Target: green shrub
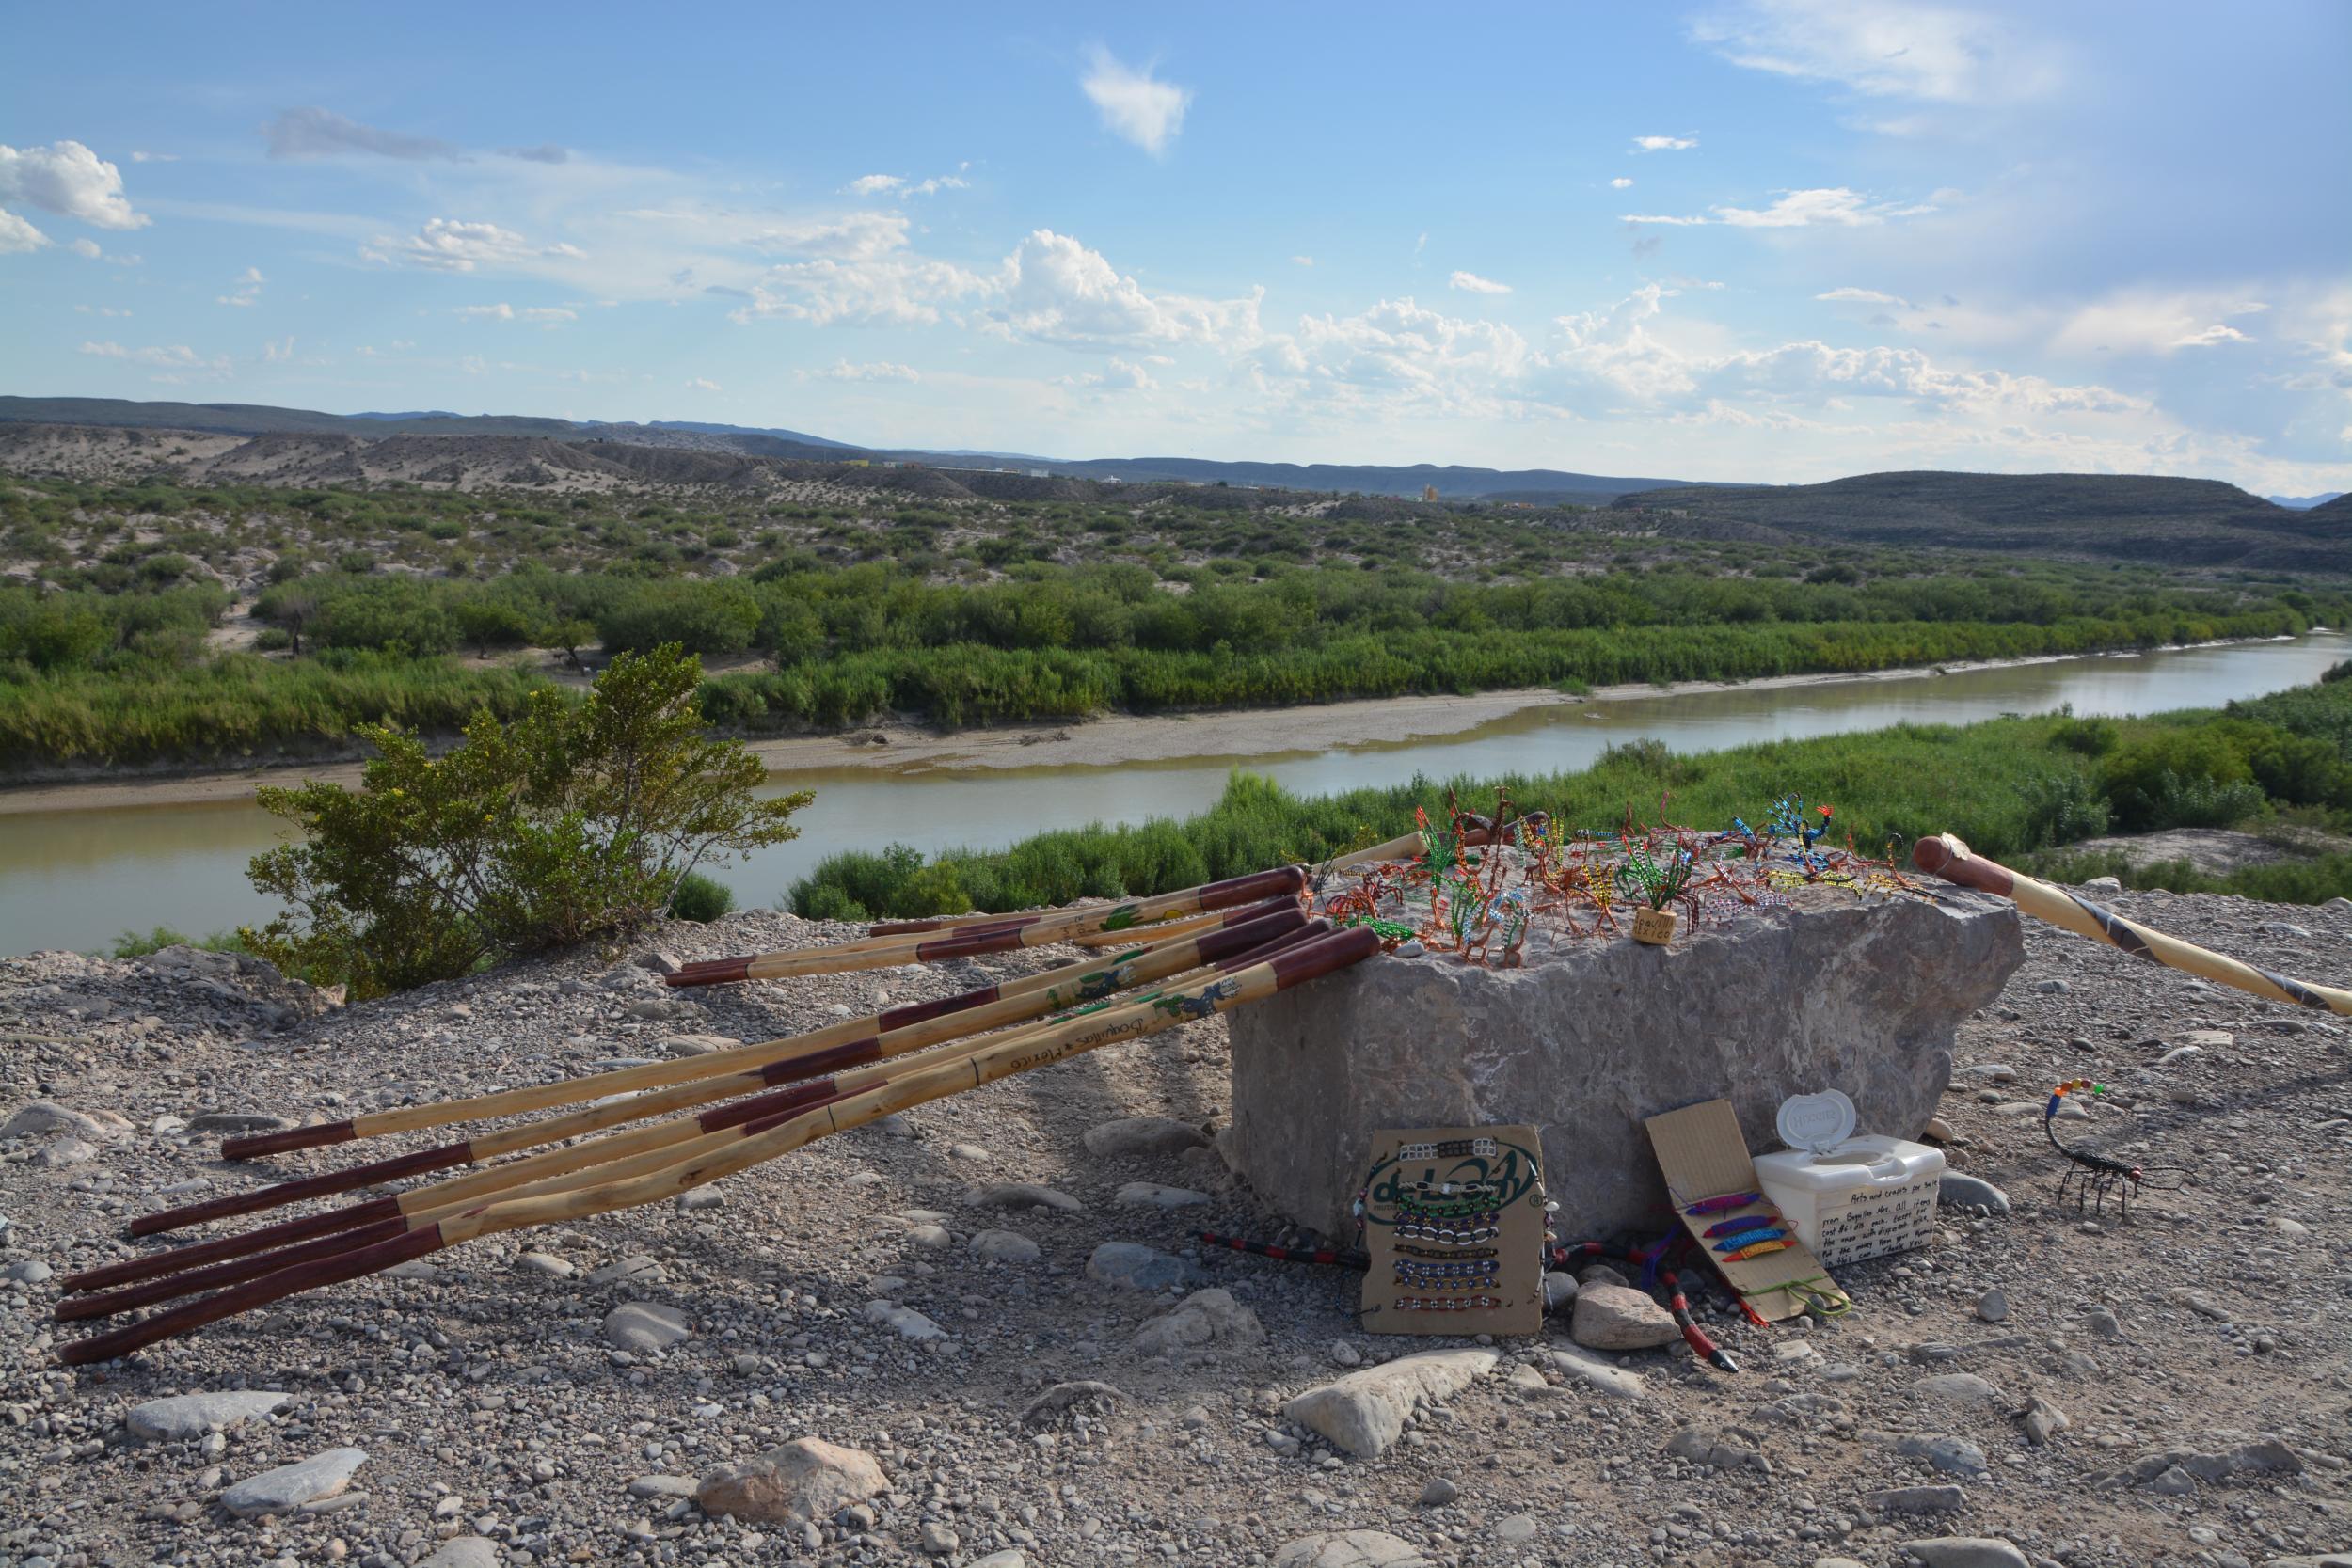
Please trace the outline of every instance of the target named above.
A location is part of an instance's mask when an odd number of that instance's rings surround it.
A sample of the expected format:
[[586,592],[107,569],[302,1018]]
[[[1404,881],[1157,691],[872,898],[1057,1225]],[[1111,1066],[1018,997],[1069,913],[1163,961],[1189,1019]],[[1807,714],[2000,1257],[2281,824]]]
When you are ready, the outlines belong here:
[[247,952],[241,932],[218,931],[200,939],[192,938],[168,927],[159,925],[143,934],[134,930],[125,930],[113,942],[108,956],[117,959],[128,959],[147,956],[170,946],[186,945],[215,952]]
[[668,913],[674,918],[699,923],[713,921],[731,911],[735,906],[734,893],[726,885],[702,872],[688,872],[678,879],[670,900]]
[[2262,809],[2263,796],[2253,782],[2249,762],[2229,736],[2208,726],[2158,729],[2115,750],[2101,762],[2102,784],[2120,827],[2131,832],[2150,832],[2167,828],[2221,826]]
[[700,662],[673,647],[616,659],[580,704],[544,689],[532,693],[523,717],[506,725],[485,712],[467,727],[465,744],[437,760],[412,736],[380,725],[362,731],[379,752],[356,792],[326,782],[259,790],[259,804],[302,829],[303,840],[253,858],[249,872],[256,888],[285,899],[290,910],[264,927],[239,932],[252,949],[284,967],[345,982],[359,998],[468,973],[485,962],[623,935],[651,920],[697,865],[794,837],[788,817],[812,798],[806,793],[762,801],[752,795],[766,775],[760,762],[738,743],[707,740],[693,700]]

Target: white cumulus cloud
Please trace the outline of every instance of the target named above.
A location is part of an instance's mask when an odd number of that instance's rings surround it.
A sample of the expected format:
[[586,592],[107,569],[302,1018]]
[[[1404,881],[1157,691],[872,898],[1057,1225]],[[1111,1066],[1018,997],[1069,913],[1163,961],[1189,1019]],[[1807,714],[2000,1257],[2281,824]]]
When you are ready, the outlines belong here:
[[912,197],[928,196],[941,191],[968,188],[968,182],[959,174],[935,176],[919,181],[891,174],[868,174],[853,180],[844,189],[847,194],[858,196],[895,195]]
[[1246,346],[1259,336],[1258,309],[1263,290],[1246,298],[1220,301],[1147,293],[1133,277],[1119,273],[1104,257],[1073,238],[1043,229],[1033,231],[1007,260],[994,284],[1001,302],[990,317],[1006,332],[1021,338],[1067,345],[1143,346],[1188,342]]
[[1149,66],[1139,71],[1125,65],[1100,46],[1089,51],[1089,67],[1079,85],[1097,107],[1105,129],[1157,156],[1180,132],[1193,95],[1190,89],[1154,78]]
[[1613,189],[1622,190],[1629,188],[1634,184],[1634,181],[1629,177],[1620,177],[1612,178],[1610,184]]
[[469,273],[484,265],[515,265],[545,259],[577,259],[583,253],[567,243],[537,247],[520,234],[493,223],[437,218],[429,219],[416,233],[400,238],[379,237],[373,245],[361,248],[362,258],[382,262],[399,261],[435,270]]
[[266,280],[257,267],[249,267],[234,280],[234,293],[216,296],[216,302],[222,305],[242,308],[249,308],[256,305]]
[[713,380],[702,377],[688,379],[684,385],[687,389],[713,392],[723,391],[722,387]]
[[1649,152],[1694,150],[1698,145],[1697,138],[1658,135],[1635,136],[1631,145],[1635,151]]
[[148,226],[150,218],[133,210],[126,197],[118,166],[98,157],[90,149],[75,140],[61,140],[49,145],[18,149],[0,143],[0,201],[20,202],[98,228],[123,230]]
[[13,213],[0,209],[0,255],[25,253],[44,246],[52,242],[36,226]]
[[1511,285],[1493,280],[1464,270],[1455,270],[1450,275],[1448,286],[1453,290],[1488,294],[1505,294],[1513,293]]

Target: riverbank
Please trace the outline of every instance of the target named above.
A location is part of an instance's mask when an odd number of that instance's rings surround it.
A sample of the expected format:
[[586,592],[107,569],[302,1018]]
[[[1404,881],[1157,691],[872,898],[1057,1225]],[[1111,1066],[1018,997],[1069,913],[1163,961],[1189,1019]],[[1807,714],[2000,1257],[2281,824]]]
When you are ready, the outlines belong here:
[[[1540,711],[1710,692],[1872,685],[1991,670],[2113,659],[2296,639],[2253,638],[2183,644],[2158,649],[1939,663],[1855,673],[1808,673],[1730,681],[1697,680],[1606,686],[1577,696],[1548,688],[1523,688],[1461,695],[1414,695],[1277,707],[1229,708],[1153,715],[1108,714],[1082,722],[1013,724],[948,731],[904,720],[831,735],[759,739],[751,746],[772,775],[849,768],[902,771],[1125,766],[1192,759],[1240,762],[1378,743],[1390,745],[1446,738]],[[0,788],[0,817],[53,812],[214,804],[249,800],[256,786],[310,778],[352,785],[360,778],[363,748],[344,758],[241,769],[174,773],[161,768],[125,778],[119,769],[93,768],[83,776]]]

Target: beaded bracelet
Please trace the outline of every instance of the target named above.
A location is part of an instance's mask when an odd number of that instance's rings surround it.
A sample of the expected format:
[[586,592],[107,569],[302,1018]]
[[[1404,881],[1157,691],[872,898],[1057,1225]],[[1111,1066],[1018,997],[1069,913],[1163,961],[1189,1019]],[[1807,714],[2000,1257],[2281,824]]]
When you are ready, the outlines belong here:
[[1501,1183],[1492,1180],[1435,1182],[1422,1180],[1411,1184],[1403,1190],[1419,1195],[1426,1195],[1495,1197],[1501,1194]]
[[1497,1249],[1487,1247],[1438,1249],[1416,1247],[1400,1243],[1392,1243],[1393,1251],[1411,1257],[1440,1259],[1488,1259],[1497,1256]]
[[1423,1201],[1406,1195],[1399,1195],[1393,1205],[1398,1214],[1417,1219],[1441,1219],[1492,1223],[1498,1218],[1498,1212],[1492,1198],[1485,1197],[1455,1201]]
[[1490,1295],[1481,1295],[1462,1297],[1399,1297],[1392,1300],[1392,1309],[1400,1311],[1427,1311],[1449,1312],[1497,1308],[1502,1305],[1499,1299]]
[[1470,1156],[1491,1158],[1498,1152],[1496,1142],[1490,1138],[1480,1137],[1438,1142],[1406,1144],[1400,1147],[1397,1158],[1406,1161]]
[[1450,1280],[1466,1282],[1491,1279],[1500,1265],[1494,1260],[1428,1263],[1398,1259],[1392,1261],[1400,1282],[1426,1286]]
[[1394,1235],[1401,1240],[1434,1242],[1441,1245],[1465,1245],[1496,1239],[1499,1235],[1499,1226],[1493,1225],[1457,1230],[1436,1226],[1406,1222],[1394,1227]]

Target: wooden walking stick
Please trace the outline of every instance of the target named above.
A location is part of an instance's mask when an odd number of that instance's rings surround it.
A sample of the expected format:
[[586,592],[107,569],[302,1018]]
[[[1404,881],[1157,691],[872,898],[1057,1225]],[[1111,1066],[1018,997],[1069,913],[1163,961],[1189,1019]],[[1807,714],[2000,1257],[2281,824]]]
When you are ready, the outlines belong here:
[[744,1123],[724,1147],[667,1167],[592,1186],[495,1203],[330,1258],[301,1263],[151,1316],[133,1325],[60,1347],[58,1359],[72,1366],[104,1360],[310,1289],[358,1277],[486,1235],[657,1202],[781,1156],[816,1140],[912,1107],[1102,1047],[1248,1004],[1354,962],[1379,949],[1379,939],[1366,927],[1318,936],[1232,974],[1160,996],[1146,1004],[1087,1014],[933,1066],[902,1073],[881,1086],[801,1112]]
[[[421,1106],[409,1106],[337,1121],[226,1140],[220,1148],[224,1159],[239,1160],[450,1125],[467,1120],[530,1113],[727,1074],[782,1060],[821,1061],[824,1051],[858,1049],[881,1032],[917,1024],[999,1000],[1051,989],[1100,968],[1103,959],[1084,959],[1077,963],[933,1002],[908,1005],[785,1039],[747,1044],[719,1052]],[[1220,919],[1232,925],[1256,918],[1293,899],[1272,898],[1220,912]],[[380,1179],[446,1166],[423,1164],[389,1172]]]
[[[68,1294],[55,1309],[58,1322],[101,1317],[267,1275],[294,1264],[326,1258],[416,1228],[485,1201],[567,1190],[665,1166],[751,1121],[772,1123],[782,1116],[878,1086],[905,1072],[924,1070],[1043,1033],[1068,1021],[1068,1017],[934,1049],[912,1059],[891,1061],[755,1095],[693,1117],[595,1140],[343,1211],[353,1218],[350,1227],[270,1253],[262,1238],[276,1227],[239,1239],[252,1256],[233,1257],[203,1247],[165,1255],[166,1261],[205,1250],[214,1260],[178,1272],[153,1271],[138,1283],[119,1270],[103,1282],[126,1286],[99,1294]],[[1256,924],[1271,934],[1268,940],[1244,946],[1237,931],[1234,952],[1216,960],[1213,972],[1247,968],[1331,931],[1327,922],[1268,919]],[[1163,993],[1149,990],[1088,1005],[1083,1012],[1148,1004]],[[68,1291],[93,1290],[88,1274],[67,1279]]]
[[[796,1048],[787,1040],[740,1050],[756,1065],[744,1071],[695,1081],[609,1102],[609,1095],[571,1114],[435,1148],[139,1216],[128,1227],[133,1236],[150,1235],[344,1192],[403,1176],[485,1163],[500,1156],[849,1067],[909,1053],[955,1038],[1042,1015],[1222,960],[1303,925],[1307,918],[1295,901],[1281,900],[1247,908],[1258,916],[1120,956],[1053,971],[1006,996],[1014,982],[904,1010],[933,1015],[834,1044]],[[459,1113],[469,1101],[422,1108],[441,1114],[437,1125],[472,1117]],[[863,1022],[885,1025],[894,1015],[885,1012]]]
[[1048,944],[1084,933],[1124,930],[1168,916],[1221,909],[1301,892],[1306,875],[1296,866],[1287,866],[1143,900],[1016,916],[966,932],[921,933],[815,949],[786,950],[689,964],[665,977],[669,985],[680,987],[860,971],[998,953]]
[[1913,849],[1914,863],[1921,870],[1963,886],[2011,899],[2024,912],[2147,960],[2181,970],[2268,1000],[2352,1016],[2352,991],[2299,981],[2182,941],[2126,919],[2065,890],[2017,872],[1977,854],[1956,836],[1945,834],[1918,839]]

